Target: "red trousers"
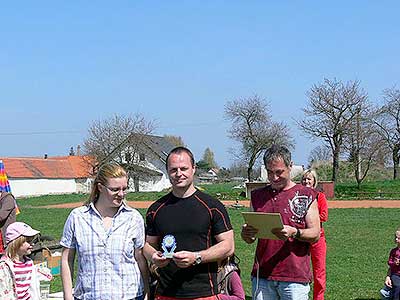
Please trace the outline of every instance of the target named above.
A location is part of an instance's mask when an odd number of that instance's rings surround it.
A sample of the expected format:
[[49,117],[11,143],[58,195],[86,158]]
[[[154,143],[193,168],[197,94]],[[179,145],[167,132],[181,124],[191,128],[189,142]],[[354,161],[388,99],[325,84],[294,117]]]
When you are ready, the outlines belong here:
[[314,284],[313,287],[313,300],[324,300],[324,295],[326,288],[326,248],[327,250],[325,235],[322,228],[320,238],[317,243],[311,244],[311,259],[312,263]]

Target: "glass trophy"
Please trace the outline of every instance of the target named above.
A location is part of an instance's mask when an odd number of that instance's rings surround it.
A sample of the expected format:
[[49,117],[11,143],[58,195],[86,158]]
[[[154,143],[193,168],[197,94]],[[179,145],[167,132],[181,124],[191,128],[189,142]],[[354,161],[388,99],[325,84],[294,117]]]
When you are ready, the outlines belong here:
[[175,250],[176,248],[176,241],[174,236],[169,234],[169,235],[164,236],[163,240],[162,241],[162,249],[164,250],[163,255],[164,257],[168,258],[172,258]]

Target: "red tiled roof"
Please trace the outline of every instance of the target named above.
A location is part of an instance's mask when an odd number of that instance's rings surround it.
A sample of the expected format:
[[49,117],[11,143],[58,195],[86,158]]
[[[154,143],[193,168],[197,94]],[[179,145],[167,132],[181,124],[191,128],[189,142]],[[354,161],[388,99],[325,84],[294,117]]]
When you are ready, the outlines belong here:
[[82,178],[91,177],[93,172],[92,165],[93,167],[94,158],[89,156],[66,156],[62,157],[52,157],[52,159],[61,160],[68,160],[75,175],[75,178]]
[[91,159],[86,156],[66,156],[64,157],[50,157],[46,159],[33,157],[29,158],[24,157],[8,158],[2,158],[5,168],[6,173],[9,178],[66,178],[64,179],[73,178],[83,178],[90,177],[91,175],[92,168],[88,162]]

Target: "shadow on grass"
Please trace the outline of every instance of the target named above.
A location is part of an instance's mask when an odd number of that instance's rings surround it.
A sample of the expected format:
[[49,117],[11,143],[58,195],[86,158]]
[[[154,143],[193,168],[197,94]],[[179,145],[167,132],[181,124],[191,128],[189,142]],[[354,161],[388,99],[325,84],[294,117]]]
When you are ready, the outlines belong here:
[[252,300],[251,294],[250,296],[248,296],[246,294],[245,299],[246,300]]

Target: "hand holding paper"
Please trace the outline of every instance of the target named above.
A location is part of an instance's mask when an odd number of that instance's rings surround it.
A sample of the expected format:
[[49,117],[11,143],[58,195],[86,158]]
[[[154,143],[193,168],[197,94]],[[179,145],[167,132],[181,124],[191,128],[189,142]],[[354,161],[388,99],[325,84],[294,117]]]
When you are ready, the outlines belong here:
[[272,229],[272,233],[276,235],[278,239],[282,240],[286,240],[290,238],[295,234],[297,230],[293,227],[288,225],[284,225],[283,228],[276,228]]
[[[252,226],[247,229],[248,234],[253,233],[255,228],[257,231],[254,236],[258,238],[271,239],[276,239],[274,240],[280,239],[272,231],[272,229],[277,230],[282,230],[284,227],[282,223],[281,217],[279,213],[272,213],[250,212],[241,212],[244,218],[247,225]],[[251,231],[251,227],[254,229]],[[243,235],[243,229],[242,231],[242,237]]]
[[246,224],[245,223],[242,227],[241,236],[244,241],[249,244],[253,243],[256,239],[256,234],[258,233],[258,229],[253,227],[253,226]]

